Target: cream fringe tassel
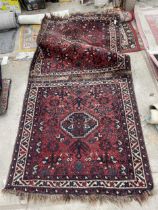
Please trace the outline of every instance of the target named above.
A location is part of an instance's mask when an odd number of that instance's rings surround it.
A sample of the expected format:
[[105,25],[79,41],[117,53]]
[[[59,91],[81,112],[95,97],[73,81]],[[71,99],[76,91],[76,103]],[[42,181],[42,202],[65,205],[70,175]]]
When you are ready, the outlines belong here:
[[149,198],[152,194],[152,192],[147,191],[142,194],[134,195],[121,196],[109,195],[99,194],[101,195],[96,194],[88,195],[75,195],[71,194],[65,195],[58,194],[60,195],[41,194],[37,193],[28,193],[19,191],[4,189],[3,188],[2,192],[8,194],[8,193],[13,194],[22,198],[26,198],[28,201],[31,200],[37,202],[40,200],[45,201],[50,200],[48,201],[58,202],[60,201],[69,202],[72,200],[79,200],[84,202],[93,203],[100,201],[98,202],[102,203],[107,202],[111,202],[117,205],[121,205],[121,206],[125,203],[127,203],[133,201],[133,200],[138,202],[140,205]]

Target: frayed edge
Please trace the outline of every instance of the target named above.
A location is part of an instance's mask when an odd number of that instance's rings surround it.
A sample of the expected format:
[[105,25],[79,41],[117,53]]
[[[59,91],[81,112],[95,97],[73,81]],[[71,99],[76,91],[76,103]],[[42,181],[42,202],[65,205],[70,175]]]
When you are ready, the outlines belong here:
[[154,194],[150,191],[146,191],[141,194],[131,195],[120,196],[116,195],[108,195],[100,194],[82,195],[65,194],[61,195],[62,194],[55,195],[35,193],[21,192],[23,191],[16,190],[2,189],[2,193],[7,194],[13,194],[20,197],[22,199],[27,199],[29,202],[30,200],[35,202],[42,201],[47,201],[58,202],[63,202],[67,203],[74,200],[76,201],[76,200],[89,203],[94,203],[99,202],[100,204],[110,202],[116,204],[114,205],[122,206],[127,203],[134,201],[138,202],[141,206],[144,201],[148,200],[149,197],[153,195]]
[[83,12],[84,13],[80,12],[74,13],[66,14],[61,17],[61,16],[54,15],[53,13],[48,14],[50,15],[46,14],[43,19],[44,20],[60,21],[66,20],[65,21],[70,19],[73,18],[80,16],[83,17],[88,17],[96,15],[107,15],[107,17],[111,17],[112,18],[116,17],[119,21],[120,20],[120,16],[118,12],[116,11],[118,10],[108,9],[107,10],[99,11]]
[[131,19],[127,21],[125,19],[124,21],[123,13],[121,13],[125,11],[118,8],[114,8],[112,9],[97,10],[86,12],[78,12],[66,14],[62,16],[54,15],[53,13],[49,13],[45,15],[45,19],[51,20],[53,21],[57,21],[68,20],[72,18],[74,18],[78,16],[84,17],[88,17],[96,15],[107,15],[107,17],[109,17],[114,18],[114,17],[121,22],[131,22],[133,19],[132,13],[131,15]]

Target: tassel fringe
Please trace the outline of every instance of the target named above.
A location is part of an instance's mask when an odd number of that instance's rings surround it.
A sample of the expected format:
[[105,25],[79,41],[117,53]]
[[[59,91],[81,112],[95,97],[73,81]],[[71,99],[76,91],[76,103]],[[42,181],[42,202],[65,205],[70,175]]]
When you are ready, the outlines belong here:
[[71,19],[72,18],[74,18],[80,16],[82,17],[80,18],[84,17],[88,17],[96,15],[107,15],[109,17],[115,18],[114,17],[118,20],[120,20],[120,16],[119,11],[121,10],[115,9],[107,9],[105,10],[104,8],[104,10],[85,12],[70,13],[69,15],[65,14],[65,15],[61,17],[62,16],[57,16],[51,13],[49,14],[45,14],[45,18],[44,16],[43,21],[46,20],[59,21],[63,21],[63,20],[67,21]]
[[152,194],[152,192],[150,191],[146,191],[139,195],[118,196],[114,195],[106,195],[102,194],[98,195],[99,194],[83,195],[75,195],[71,194],[65,195],[54,195],[46,194],[32,193],[28,193],[19,191],[4,189],[1,191],[5,194],[13,194],[20,197],[22,199],[26,198],[29,202],[30,200],[35,202],[42,201],[52,201],[53,203],[56,202],[65,202],[65,203],[69,202],[73,200],[78,200],[84,202],[93,203],[100,202],[100,204],[108,202],[114,203],[116,205],[123,206],[123,204],[128,203],[132,201],[137,201],[140,205],[149,198]]

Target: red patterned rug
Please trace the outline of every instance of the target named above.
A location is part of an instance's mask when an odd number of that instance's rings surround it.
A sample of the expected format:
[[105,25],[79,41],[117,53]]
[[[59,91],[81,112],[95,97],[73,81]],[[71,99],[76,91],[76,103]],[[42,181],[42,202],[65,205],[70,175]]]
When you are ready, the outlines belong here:
[[[5,190],[34,197],[40,197],[48,195],[47,197],[68,199],[72,198],[93,199],[108,198],[114,200],[123,195],[125,200],[134,199],[140,201],[148,195],[153,186],[152,180],[137,107],[132,82],[129,56],[110,52],[109,49],[120,47],[119,39],[114,39],[113,48],[108,35],[102,39],[99,40],[100,34],[89,36],[93,31],[93,27],[105,29],[105,34],[109,33],[109,27],[115,28],[113,32],[110,32],[115,38],[120,36],[120,32],[116,26],[117,16],[103,15],[93,15],[88,16],[78,15],[68,19],[45,18],[43,22],[41,30],[38,37],[38,47],[31,66],[29,80],[24,102],[19,129],[8,179]],[[82,32],[81,27],[86,28],[91,26],[91,30],[86,29],[87,35],[84,40],[80,38]],[[71,29],[79,23],[76,33],[72,34]],[[104,38],[107,42],[105,50],[101,43]],[[98,41],[98,46],[92,44]],[[87,38],[90,37],[91,43]]]
[[[55,17],[48,21],[45,19],[43,22],[43,33],[49,29],[49,36],[47,32],[47,39],[52,39],[52,35],[55,35],[55,37],[58,37],[59,43],[61,38],[67,40],[71,42],[77,42],[87,44],[92,46],[103,47],[110,51],[117,52],[133,52],[141,50],[138,39],[136,30],[132,27],[131,21],[127,22],[122,22],[118,14],[104,14],[86,15],[79,14],[75,15],[72,15],[68,20]],[[101,20],[104,23],[100,23]],[[54,25],[54,21],[56,22]]]

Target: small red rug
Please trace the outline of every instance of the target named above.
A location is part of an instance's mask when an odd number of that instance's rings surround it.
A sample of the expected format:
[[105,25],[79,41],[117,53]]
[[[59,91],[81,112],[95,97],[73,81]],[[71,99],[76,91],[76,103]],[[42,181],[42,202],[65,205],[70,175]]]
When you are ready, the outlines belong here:
[[[76,198],[89,199],[112,198],[113,201],[119,199],[118,196],[124,196],[124,200],[129,199],[142,200],[148,195],[153,186],[151,174],[141,128],[139,116],[133,88],[130,65],[130,56],[119,54],[106,50],[102,47],[93,46],[84,41],[75,40],[78,35],[77,30],[82,32],[81,28],[87,27],[87,24],[93,28],[93,24],[97,20],[95,27],[101,27],[105,28],[105,33],[109,33],[107,28],[115,26],[115,16],[105,15],[100,16],[96,15],[82,16],[78,15],[68,19],[45,18],[38,39],[38,47],[32,62],[29,79],[22,112],[19,129],[8,179],[5,190],[12,191],[23,195],[26,194],[31,197],[41,197],[45,195],[52,198]],[[76,27],[79,21],[79,24],[75,34],[70,33],[75,22]],[[95,34],[96,39],[100,43],[99,35]],[[91,30],[86,29],[88,34],[92,34]],[[115,41],[113,46],[119,46]],[[63,31],[57,33],[57,29]],[[106,46],[112,49],[110,44]],[[70,22],[70,29],[68,26]]]
[[[47,35],[47,40],[52,38],[53,33],[57,38],[57,35],[59,40],[62,38],[69,41],[74,42],[78,42],[90,45],[92,46],[103,47],[108,50],[115,52],[132,52],[141,50],[138,39],[136,30],[132,27],[131,21],[127,22],[122,22],[118,14],[104,14],[83,15],[81,14],[73,15],[67,19],[67,18],[63,19],[55,17],[48,21],[46,18],[43,22],[43,32],[49,30],[49,36]],[[108,15],[111,18],[107,18]],[[99,22],[102,21],[103,23]]]

